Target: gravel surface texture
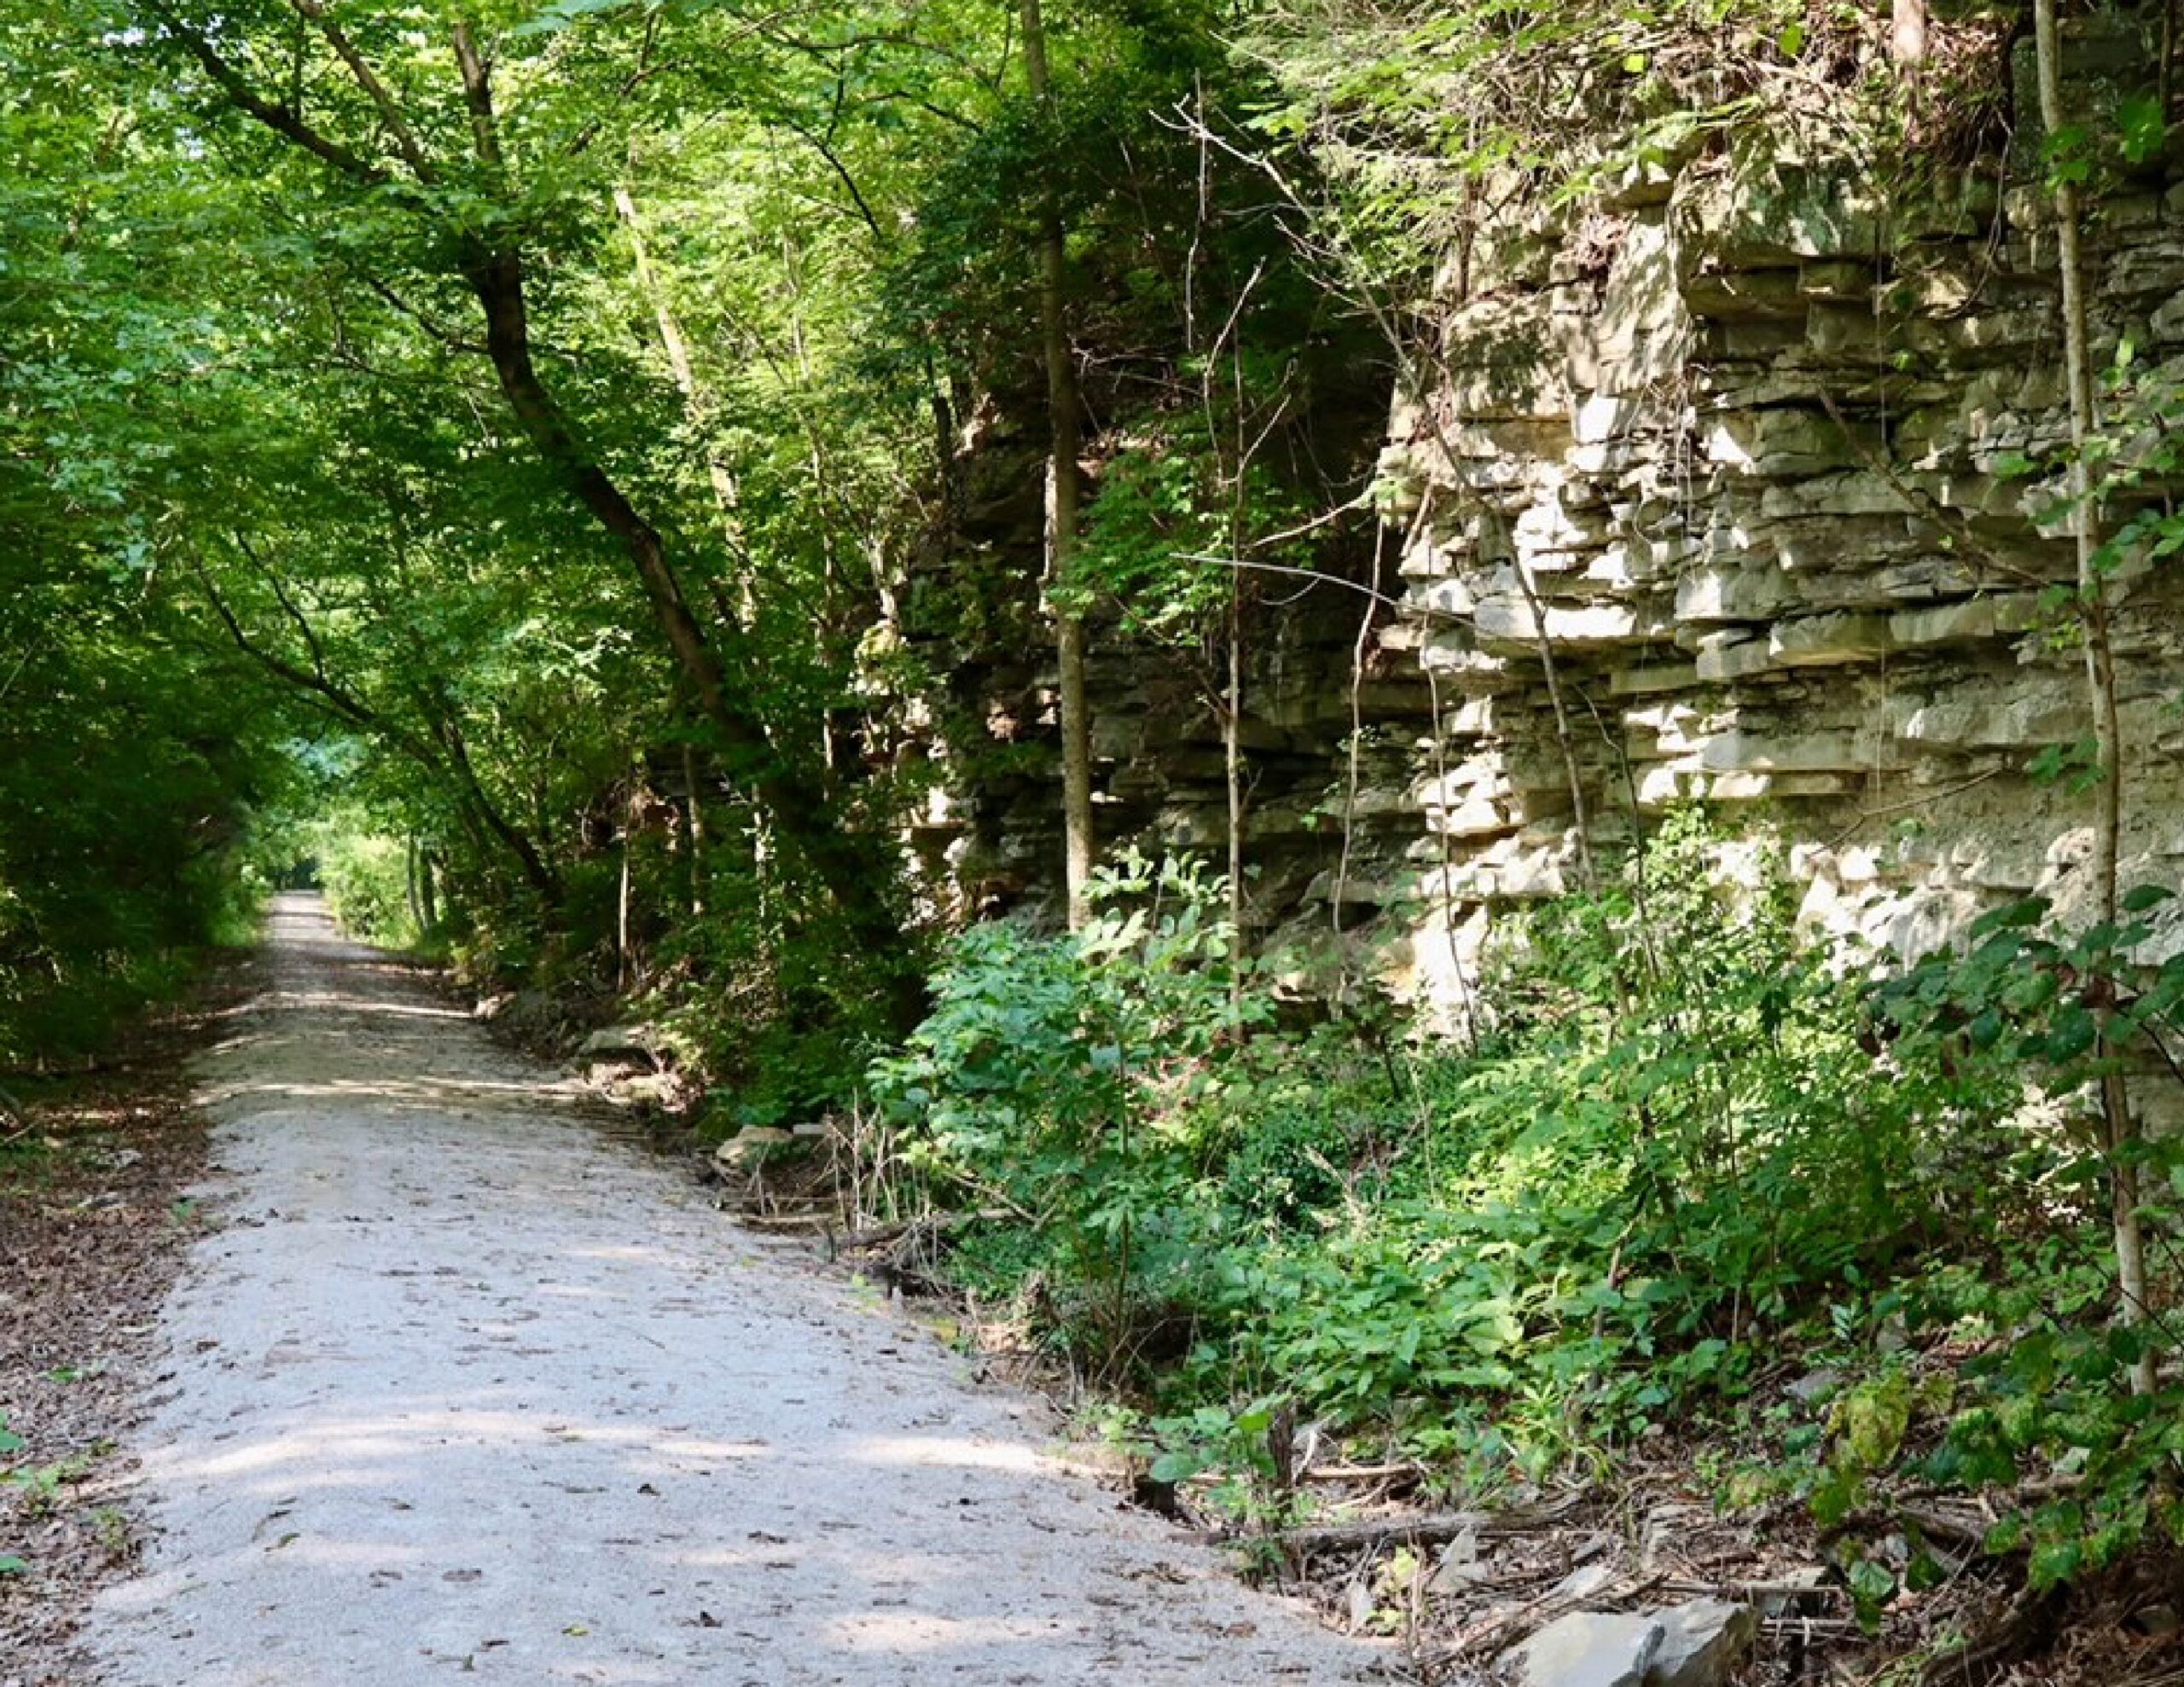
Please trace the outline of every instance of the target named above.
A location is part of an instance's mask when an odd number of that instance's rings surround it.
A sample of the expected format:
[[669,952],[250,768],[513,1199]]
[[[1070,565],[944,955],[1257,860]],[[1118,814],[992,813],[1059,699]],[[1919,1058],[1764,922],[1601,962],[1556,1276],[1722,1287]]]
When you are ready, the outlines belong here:
[[385,1687],[470,1677],[519,1684],[1231,1684],[1358,1679],[1374,1655],[1231,1580],[1217,1558],[1068,1470],[1043,1451],[1037,1406],[967,1381],[964,1365],[915,1325],[740,1236],[678,1171],[600,1133],[574,1086],[502,1050],[387,958],[338,940],[313,899],[287,897],[276,907],[265,994],[206,1064],[218,1230],[199,1243],[160,1322],[162,1397],[132,1441],[150,1544],[138,1574],[101,1595],[90,1629],[93,1680],[115,1687]]

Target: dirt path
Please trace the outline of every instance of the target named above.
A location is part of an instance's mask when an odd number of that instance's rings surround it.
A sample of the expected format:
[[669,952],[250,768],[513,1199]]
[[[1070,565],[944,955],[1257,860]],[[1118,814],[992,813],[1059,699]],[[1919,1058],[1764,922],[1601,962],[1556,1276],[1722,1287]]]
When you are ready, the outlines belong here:
[[275,913],[270,995],[210,1063],[222,1230],[201,1244],[162,1319],[164,1400],[137,1440],[153,1545],[142,1574],[101,1597],[89,1632],[98,1680],[119,1687],[344,1687],[480,1678],[522,1684],[1234,1683],[1349,1678],[1367,1656],[1227,1580],[1211,1558],[1044,1458],[1018,1404],[964,1383],[960,1365],[921,1332],[742,1241],[677,1175],[588,1128],[569,1089],[503,1052],[372,952],[340,943],[310,899],[285,898]]

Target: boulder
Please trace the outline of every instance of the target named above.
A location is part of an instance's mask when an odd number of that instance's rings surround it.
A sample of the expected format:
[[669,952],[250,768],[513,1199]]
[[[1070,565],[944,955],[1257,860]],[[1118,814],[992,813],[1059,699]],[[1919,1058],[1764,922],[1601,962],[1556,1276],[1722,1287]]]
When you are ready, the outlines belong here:
[[1500,1665],[1519,1687],[1644,1687],[1664,1634],[1664,1625],[1653,1615],[1579,1612],[1562,1616],[1502,1655]]
[[639,1024],[606,1026],[588,1035],[578,1048],[580,1058],[601,1060],[628,1059],[657,1060],[670,1052],[666,1044],[655,1028]]
[[1704,1597],[1653,1614],[1660,1629],[1660,1642],[1644,1678],[1645,1687],[1721,1687],[1757,1636],[1757,1619],[1749,1606]]
[[802,1145],[793,1132],[773,1127],[751,1126],[714,1150],[714,1163],[723,1171],[738,1173],[752,1170]]

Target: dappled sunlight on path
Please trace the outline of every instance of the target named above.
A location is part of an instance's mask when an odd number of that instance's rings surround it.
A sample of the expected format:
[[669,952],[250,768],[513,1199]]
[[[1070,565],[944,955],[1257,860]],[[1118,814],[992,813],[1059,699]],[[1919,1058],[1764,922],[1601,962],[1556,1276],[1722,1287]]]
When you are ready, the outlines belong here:
[[776,1262],[714,1214],[685,1179],[598,1132],[572,1086],[491,1045],[399,965],[335,937],[311,900],[283,898],[276,913],[273,988],[206,1065],[222,1174],[212,1195],[222,1218],[165,1315],[166,1397],[137,1448],[157,1541],[142,1574],[103,1598],[92,1632],[102,1680],[120,1687],[342,1687],[478,1677],[513,1684],[1240,1682],[1344,1679],[1366,1655],[1227,1581],[1210,1558],[1048,1460],[1008,1398],[965,1386],[955,1359],[886,1310]]

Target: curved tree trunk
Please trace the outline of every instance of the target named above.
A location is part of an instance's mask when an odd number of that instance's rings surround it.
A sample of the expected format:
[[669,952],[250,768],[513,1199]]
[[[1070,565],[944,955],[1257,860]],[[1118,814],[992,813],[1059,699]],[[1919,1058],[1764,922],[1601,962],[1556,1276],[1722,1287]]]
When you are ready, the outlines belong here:
[[[886,966],[894,1016],[904,1029],[922,1012],[923,985],[906,960],[909,936],[895,909],[896,865],[886,841],[840,828],[814,769],[799,777],[770,742],[762,718],[728,675],[751,668],[740,629],[727,625],[717,649],[694,612],[662,536],[577,435],[535,367],[521,249],[473,229],[456,233],[456,271],[476,299],[485,321],[487,356],[516,421],[540,457],[620,547],[638,577],[657,625],[722,743],[726,772],[755,796],[835,903],[855,947]],[[186,49],[236,108],[358,185],[383,189],[397,179],[388,168],[314,127],[298,109],[263,97],[208,33],[188,24],[166,0],[146,0],[147,8]],[[451,34],[476,162],[491,181],[505,174],[490,70],[469,21],[458,21]],[[299,7],[318,26],[374,106],[410,173],[422,185],[436,185],[441,174],[405,114],[320,7]]]
[[[522,256],[513,249],[474,241],[463,255],[461,271],[485,316],[487,352],[508,403],[535,448],[588,511],[620,545],[639,577],[661,632],[724,747],[729,773],[763,803],[778,831],[824,886],[863,953],[894,962],[891,988],[897,1020],[913,1023],[922,1010],[922,988],[902,962],[906,931],[893,906],[894,864],[880,842],[840,828],[818,777],[797,778],[789,769],[694,613],[661,535],[579,441],[538,374],[531,351]],[[456,27],[456,50],[481,163],[496,171],[500,164],[488,72],[465,26]],[[721,642],[742,669],[743,632],[731,624],[720,631]]]

